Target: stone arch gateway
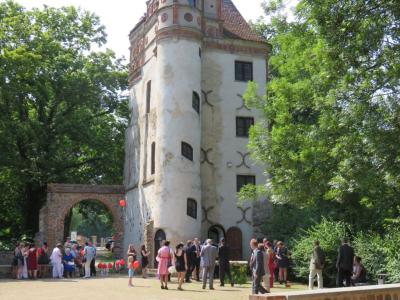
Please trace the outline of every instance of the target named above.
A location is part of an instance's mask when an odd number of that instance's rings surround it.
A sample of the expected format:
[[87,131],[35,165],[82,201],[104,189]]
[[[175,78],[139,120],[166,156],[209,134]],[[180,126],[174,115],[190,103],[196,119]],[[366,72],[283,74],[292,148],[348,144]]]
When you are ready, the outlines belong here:
[[123,251],[124,225],[124,215],[123,208],[119,207],[119,200],[125,198],[125,194],[124,187],[119,185],[90,185],[68,184],[48,184],[47,189],[47,198],[46,205],[40,210],[39,233],[40,239],[47,241],[49,247],[54,247],[57,242],[62,242],[64,233],[64,222],[67,214],[73,206],[82,201],[90,199],[96,200],[100,202],[111,212],[113,219],[113,228],[115,232],[116,245],[120,246],[116,248],[115,255],[122,255]]

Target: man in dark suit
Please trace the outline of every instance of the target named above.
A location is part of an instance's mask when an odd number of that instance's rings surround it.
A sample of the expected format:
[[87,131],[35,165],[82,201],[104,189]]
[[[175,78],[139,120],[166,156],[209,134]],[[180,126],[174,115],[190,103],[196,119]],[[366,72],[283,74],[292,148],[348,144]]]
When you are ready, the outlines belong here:
[[200,243],[198,238],[194,238],[193,243],[190,249],[190,252],[192,256],[190,258],[193,264],[193,266],[192,273],[195,268],[196,271],[196,281],[200,281],[200,276],[199,278],[200,270],[200,256],[201,248]]
[[221,238],[220,243],[218,250],[219,264],[219,270],[220,286],[224,286],[224,282],[225,274],[227,275],[232,287],[234,286],[230,270],[230,265],[229,260],[230,250],[228,246],[227,246],[225,242],[225,238]]
[[351,278],[353,265],[354,253],[354,249],[348,244],[348,240],[349,239],[346,238],[342,239],[342,245],[339,247],[337,261],[336,266],[338,271],[337,278],[337,286],[339,287],[343,287],[343,281],[347,282],[346,283],[346,286],[349,287],[351,282]]
[[192,244],[193,244],[191,240],[188,240],[184,249],[185,253],[186,253],[188,269],[185,275],[185,281],[186,283],[190,283],[191,281],[192,272],[194,271],[195,267],[196,253],[194,252],[194,248],[192,248]]
[[[265,274],[264,254],[258,247],[258,243],[256,239],[252,239],[250,243],[250,246],[252,250],[252,255],[250,261],[250,268],[252,272],[252,294],[257,294],[260,292],[261,294],[268,293],[268,292],[261,284],[262,279]],[[264,246],[261,242],[260,247],[261,248],[265,247]]]

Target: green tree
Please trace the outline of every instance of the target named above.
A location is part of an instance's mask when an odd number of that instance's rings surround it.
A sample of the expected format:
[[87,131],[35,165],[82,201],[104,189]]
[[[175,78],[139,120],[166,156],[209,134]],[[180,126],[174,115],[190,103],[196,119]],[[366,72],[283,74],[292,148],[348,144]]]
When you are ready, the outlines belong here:
[[65,223],[66,232],[64,234],[65,237],[69,236],[71,231],[76,231],[80,234],[89,237],[93,235],[97,235],[99,237],[108,237],[112,236],[113,232],[113,218],[111,212],[101,202],[94,200],[86,200],[79,203],[71,209],[69,218],[66,218]]
[[17,235],[22,231],[32,234],[38,230],[38,214],[46,199],[46,184],[50,182],[75,183],[122,183],[124,131],[127,124],[128,114],[127,101],[123,94],[127,87],[127,72],[122,60],[115,58],[113,51],[97,52],[90,51],[94,45],[101,46],[106,42],[105,30],[98,17],[89,12],[70,7],[55,9],[46,6],[42,9],[27,10],[12,1],[2,1],[0,5],[0,181],[0,203],[1,232]]
[[[273,50],[269,62],[270,77],[265,97],[257,97],[255,84],[250,85],[246,94],[247,103],[263,111],[264,120],[252,128],[249,147],[254,157],[266,164],[269,177],[263,189],[270,194],[270,199],[276,203],[287,203],[302,207],[312,205],[323,200],[330,200],[346,206],[337,206],[337,215],[359,228],[364,227],[380,229],[387,218],[396,218],[399,212],[400,172],[400,103],[398,99],[400,84],[400,10],[397,1],[357,1],[343,0],[313,1],[303,0],[298,3],[294,22],[288,22],[279,14],[273,15],[270,24],[259,24],[254,28],[270,38]],[[259,189],[246,188],[242,193],[242,198],[247,198]]]

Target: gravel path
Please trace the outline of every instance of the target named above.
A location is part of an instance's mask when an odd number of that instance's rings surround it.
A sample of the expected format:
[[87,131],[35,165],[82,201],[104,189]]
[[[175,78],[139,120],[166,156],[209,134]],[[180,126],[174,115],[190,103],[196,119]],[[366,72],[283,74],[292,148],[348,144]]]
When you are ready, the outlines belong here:
[[[219,287],[218,279],[215,283],[215,291],[201,290],[201,284],[197,282],[183,285],[184,291],[177,291],[177,284],[173,282],[169,284],[169,290],[161,290],[159,283],[156,279],[152,278],[144,279],[135,277],[133,281],[134,287],[128,287],[128,278],[124,277],[116,277],[100,278],[98,277],[93,279],[74,279],[52,280],[51,279],[31,281],[31,280],[20,281],[14,280],[0,280],[0,300],[7,300],[69,300],[73,299],[82,300],[126,300],[133,299],[137,300],[141,299],[148,300],[198,300],[247,300],[251,289],[250,284],[232,287],[229,286]],[[304,286],[294,286],[289,290],[298,289],[304,289]],[[277,292],[283,289],[273,289]]]

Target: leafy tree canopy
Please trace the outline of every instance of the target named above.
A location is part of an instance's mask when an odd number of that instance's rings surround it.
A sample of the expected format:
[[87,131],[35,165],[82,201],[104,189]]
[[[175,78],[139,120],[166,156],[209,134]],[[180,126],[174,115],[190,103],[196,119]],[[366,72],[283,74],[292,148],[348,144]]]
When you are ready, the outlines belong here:
[[42,9],[27,10],[12,1],[2,1],[0,5],[0,191],[0,217],[2,224],[0,228],[0,236],[7,237],[26,232],[32,234],[38,230],[38,214],[46,199],[46,184],[50,182],[73,183],[122,183],[124,131],[127,123],[128,113],[127,102],[124,93],[127,87],[127,75],[126,68],[121,59],[117,59],[111,50],[93,52],[91,47],[103,45],[106,41],[105,29],[100,23],[99,18],[92,13],[71,7],[57,9],[46,6]]
[[381,228],[386,219],[396,218],[399,212],[400,172],[400,103],[399,99],[400,79],[400,7],[397,1],[387,0],[352,0],[300,1],[296,8],[294,21],[289,23],[279,11],[283,3],[279,0],[263,4],[271,21],[267,23],[259,22],[253,25],[256,30],[268,38],[273,48],[269,61],[269,78],[266,96],[257,97],[255,84],[250,84],[246,96],[247,104],[260,109],[265,117],[251,131],[250,148],[254,158],[267,165],[268,181],[260,188],[245,187],[240,196],[243,200],[261,191],[268,192],[271,200],[277,203],[286,203],[302,208],[327,200],[346,205],[335,211],[351,210],[349,222],[362,226]]

